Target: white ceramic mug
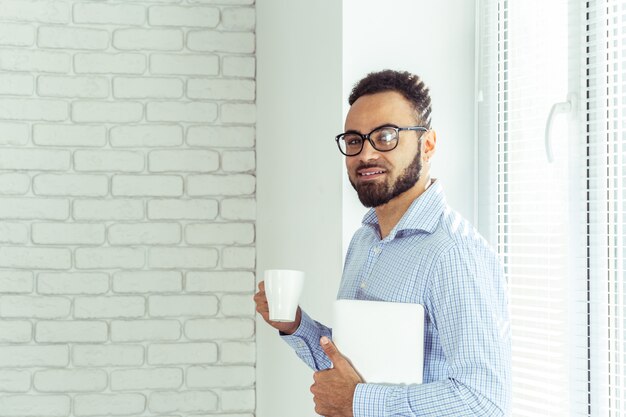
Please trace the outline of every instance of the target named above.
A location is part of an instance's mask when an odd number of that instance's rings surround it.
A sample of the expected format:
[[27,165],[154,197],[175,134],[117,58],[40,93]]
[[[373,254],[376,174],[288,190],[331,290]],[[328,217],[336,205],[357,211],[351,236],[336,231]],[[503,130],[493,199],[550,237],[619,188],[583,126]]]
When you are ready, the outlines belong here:
[[271,321],[282,322],[291,322],[295,321],[297,309],[305,278],[305,273],[301,271],[272,269],[273,270],[266,270],[264,274],[266,294],[269,306],[269,317]]

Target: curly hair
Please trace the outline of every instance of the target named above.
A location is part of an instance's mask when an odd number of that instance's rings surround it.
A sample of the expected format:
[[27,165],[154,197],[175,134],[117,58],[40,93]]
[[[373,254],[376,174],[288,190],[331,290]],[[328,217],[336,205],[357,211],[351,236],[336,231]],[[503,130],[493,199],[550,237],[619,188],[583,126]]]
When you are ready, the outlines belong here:
[[348,100],[350,106],[359,98],[364,95],[390,91],[395,91],[403,95],[414,107],[418,121],[426,128],[430,128],[431,120],[431,100],[428,87],[424,83],[419,76],[410,73],[406,71],[397,71],[388,69],[377,72],[372,72],[358,82],[352,90]]

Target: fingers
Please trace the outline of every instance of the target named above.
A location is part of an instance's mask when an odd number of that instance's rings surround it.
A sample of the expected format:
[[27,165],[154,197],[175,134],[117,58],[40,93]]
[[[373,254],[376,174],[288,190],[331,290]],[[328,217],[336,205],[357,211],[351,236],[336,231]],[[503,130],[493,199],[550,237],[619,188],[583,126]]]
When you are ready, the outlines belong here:
[[326,336],[322,336],[320,340],[320,344],[322,348],[335,367],[343,361],[343,357],[338,350],[333,342]]

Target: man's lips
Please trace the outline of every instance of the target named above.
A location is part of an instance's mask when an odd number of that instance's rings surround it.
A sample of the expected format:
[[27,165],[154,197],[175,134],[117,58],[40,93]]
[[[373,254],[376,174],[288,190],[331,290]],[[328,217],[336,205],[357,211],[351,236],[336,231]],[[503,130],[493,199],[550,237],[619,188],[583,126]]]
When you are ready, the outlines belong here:
[[375,167],[371,168],[357,169],[357,178],[365,180],[369,180],[381,177],[382,176],[387,172],[385,169],[379,167]]

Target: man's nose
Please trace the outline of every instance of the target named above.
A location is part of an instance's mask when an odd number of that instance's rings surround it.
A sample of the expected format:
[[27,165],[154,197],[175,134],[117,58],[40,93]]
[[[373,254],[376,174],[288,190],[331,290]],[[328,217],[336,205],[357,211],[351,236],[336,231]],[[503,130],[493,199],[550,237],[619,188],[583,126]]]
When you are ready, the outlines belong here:
[[371,144],[369,140],[366,140],[363,145],[363,148],[360,153],[359,156],[362,161],[369,161],[374,159],[378,159],[379,155],[379,153]]

